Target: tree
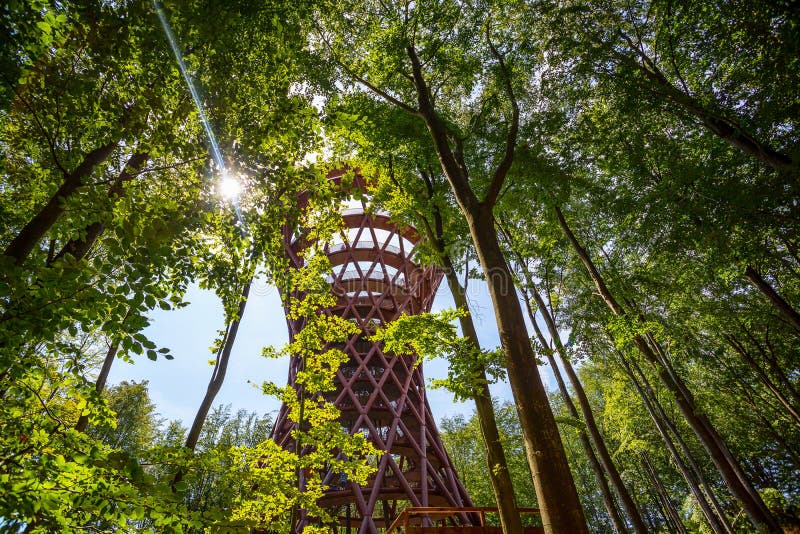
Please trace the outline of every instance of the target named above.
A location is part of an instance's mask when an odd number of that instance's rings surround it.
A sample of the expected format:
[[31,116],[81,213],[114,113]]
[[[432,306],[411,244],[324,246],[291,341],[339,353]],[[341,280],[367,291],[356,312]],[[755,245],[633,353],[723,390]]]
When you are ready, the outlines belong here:
[[[532,41],[511,7],[491,4],[468,6],[446,3],[407,3],[394,8],[383,4],[338,6],[320,10],[317,36],[324,55],[342,71],[343,83],[356,84],[426,124],[431,143],[456,200],[466,220],[491,293],[510,383],[517,403],[531,469],[535,476],[545,530],[586,532],[586,525],[555,423],[527,336],[522,310],[513,289],[513,279],[497,240],[493,210],[514,159],[521,119],[519,98],[528,97],[523,88],[528,79],[521,76],[527,58],[519,52]],[[513,43],[522,41],[524,46],[515,47]]]
[[[87,513],[126,529],[124,517],[137,521],[148,516],[154,526],[189,525],[198,518],[164,493],[162,485],[139,472],[138,463],[72,428],[100,427],[112,417],[100,397],[106,371],[115,358],[169,355],[141,334],[151,309],[179,306],[187,284],[215,268],[200,261],[213,255],[207,233],[233,222],[222,215],[214,187],[215,164],[209,164],[192,100],[162,34],[155,32],[152,7],[148,2],[38,3],[28,7],[14,4],[2,7],[2,21],[16,48],[3,48],[3,61],[14,68],[3,69],[2,164],[0,203],[5,224],[0,235],[1,247],[0,388],[5,406],[1,426],[15,429],[3,443],[1,475],[16,488],[3,503],[0,515],[28,525],[28,530],[62,530],[87,523]],[[286,59],[305,42],[292,29],[302,5],[200,2],[171,9],[172,23],[186,44],[184,58],[202,87],[212,88],[205,103],[214,126],[226,123],[230,130],[216,130],[228,157],[237,157],[251,184],[268,183],[275,189],[315,139],[308,97],[290,92],[292,63]],[[90,367],[80,340],[108,334],[107,358],[95,384],[89,382]],[[268,216],[251,230],[258,237],[268,237],[269,217],[283,210],[284,204],[272,202]],[[219,83],[239,76],[260,82],[241,85]],[[97,499],[107,485],[106,506]],[[55,450],[59,461],[48,462]]]
[[139,382],[130,382],[124,381],[102,392],[109,408],[113,411],[116,424],[112,427],[91,427],[87,433],[112,448],[121,450],[133,457],[137,457],[154,443],[161,422],[156,411],[156,407],[149,398],[147,386],[147,381]]

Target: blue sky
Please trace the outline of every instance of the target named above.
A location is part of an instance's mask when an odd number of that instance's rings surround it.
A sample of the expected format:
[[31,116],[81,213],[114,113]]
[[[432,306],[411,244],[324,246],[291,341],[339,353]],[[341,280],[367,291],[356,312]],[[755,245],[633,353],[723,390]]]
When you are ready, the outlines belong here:
[[[109,385],[125,380],[148,380],[150,395],[161,416],[168,420],[181,419],[186,427],[190,424],[204,395],[213,367],[207,362],[215,357],[209,349],[223,324],[223,314],[218,298],[211,292],[192,287],[185,298],[190,304],[182,309],[167,311],[155,310],[151,318],[151,325],[144,333],[161,347],[169,347],[175,359],[152,361],[140,356],[132,365],[117,359],[109,376]],[[240,409],[262,413],[277,412],[280,402],[261,393],[260,386],[265,379],[283,386],[287,381],[288,359],[266,359],[261,356],[262,347],[269,345],[280,347],[288,341],[287,329],[277,289],[258,280],[253,287],[232,354],[224,384],[214,404],[230,404],[234,412]],[[471,280],[468,290],[473,314],[482,344],[486,348],[495,347],[499,342],[493,311],[485,284]],[[451,394],[445,391],[428,389],[428,399],[436,419],[457,414],[468,416],[473,412],[473,403],[454,403]],[[427,380],[446,377],[446,360],[436,359],[424,363]],[[442,283],[434,303],[434,311],[454,306],[447,285]],[[508,384],[495,384],[492,388],[493,394],[503,400],[512,400]]]

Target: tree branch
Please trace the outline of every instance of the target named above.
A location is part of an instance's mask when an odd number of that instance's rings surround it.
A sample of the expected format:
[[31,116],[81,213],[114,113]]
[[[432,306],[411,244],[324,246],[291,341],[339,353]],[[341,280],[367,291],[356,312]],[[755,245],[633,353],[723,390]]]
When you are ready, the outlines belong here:
[[796,172],[796,163],[787,155],[772,149],[766,144],[758,140],[748,132],[736,121],[720,113],[716,113],[699,102],[694,97],[678,88],[669,81],[653,60],[624,32],[620,31],[620,36],[639,59],[638,61],[628,55],[620,53],[618,55],[621,61],[636,68],[661,89],[661,94],[668,100],[680,106],[699,119],[700,123],[726,142],[776,170]]
[[459,163],[447,139],[450,133],[436,113],[428,86],[423,75],[420,60],[413,46],[409,46],[405,49],[411,61],[415,87],[418,98],[420,115],[425,121],[431,134],[435,150],[442,166],[443,170],[450,180],[456,200],[471,213],[477,207],[478,201],[469,184],[466,171]]
[[487,23],[486,30],[486,39],[492,54],[498,62],[502,74],[504,86],[512,107],[511,124],[506,139],[506,145],[503,158],[495,171],[483,202],[487,207],[492,208],[497,201],[500,190],[513,162],[519,129],[520,115],[519,107],[516,99],[508,70],[503,57],[491,41],[489,26]]
[[385,100],[413,115],[419,116],[420,112],[404,102],[386,92],[357,74],[351,69],[340,59],[327,39],[323,36],[323,32],[319,31],[321,38],[337,65],[351,78],[364,86]]

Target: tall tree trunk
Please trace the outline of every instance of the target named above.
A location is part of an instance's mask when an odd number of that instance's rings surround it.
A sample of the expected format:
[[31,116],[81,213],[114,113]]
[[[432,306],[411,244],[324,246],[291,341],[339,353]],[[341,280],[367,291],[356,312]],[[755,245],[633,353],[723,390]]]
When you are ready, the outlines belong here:
[[239,326],[245,310],[252,281],[251,277],[244,285],[241,292],[237,315],[231,321],[227,329],[223,343],[218,354],[217,360],[205,395],[197,412],[192,425],[188,433],[184,446],[189,449],[194,450],[199,439],[201,431],[208,413],[218,392],[223,384],[226,374],[231,352],[235,342]]
[[533,474],[538,501],[542,510],[543,524],[547,533],[583,533],[588,531],[561,440],[535,360],[511,273],[499,245],[491,211],[483,207],[467,215],[469,227],[488,285],[493,304],[509,380],[522,426],[528,460]]
[[[184,446],[193,451],[200,437],[201,431],[214,400],[224,381],[232,349],[234,345],[239,326],[245,310],[252,281],[252,275],[242,288],[237,313],[228,326],[222,345],[219,350],[213,372],[205,395],[199,407],[191,427],[187,435]],[[180,468],[175,475],[171,484],[174,490],[176,484],[182,480],[184,472]]]
[[[660,378],[664,384],[673,394],[679,409],[694,432],[707,451],[734,496],[741,502],[751,521],[758,530],[764,532],[781,532],[780,527],[747,477],[738,462],[733,456],[722,438],[702,411],[697,407],[693,397],[682,381],[669,366],[665,366],[642,335],[638,334],[633,337],[634,344],[647,361],[657,369]],[[580,244],[570,229],[560,209],[556,206],[555,211],[562,230],[587,270],[603,300],[614,315],[622,317],[627,315],[611,292],[586,251]]]
[[[598,428],[591,406],[578,376],[569,360],[553,318],[528,272],[529,282],[531,286],[531,293],[544,319],[563,367],[577,398],[580,408],[581,418],[586,425],[587,431],[596,450],[600,461],[632,524],[635,532],[640,533],[648,532],[635,503],[627,490],[606,446],[605,442]],[[532,317],[532,321],[536,318]]]
[[[501,229],[518,262],[518,267],[522,272],[527,288],[523,288],[523,295],[530,320],[543,347],[547,349],[547,343],[538,326],[533,308],[531,304],[528,289],[545,321],[549,334],[580,405],[580,416],[564,384],[551,350],[546,353],[565,402],[573,417],[584,422],[590,439],[596,450],[599,461],[632,524],[634,531],[638,533],[646,533],[648,530],[613,461],[597,425],[591,406],[580,381],[570,362],[553,317],[540,294],[532,276],[521,256],[514,247],[510,234],[505,229]],[[595,457],[594,451],[591,446],[586,451],[588,456]],[[606,484],[605,477],[601,475],[602,481],[601,486]]]
[[[458,139],[455,152],[450,145],[448,131],[435,109],[432,96],[423,75],[421,61],[412,45],[406,48],[410,59],[419,108],[415,113],[424,120],[428,128],[437,156],[467,223],[488,285],[493,305],[508,376],[521,424],[528,462],[532,473],[545,533],[559,533],[588,534],[586,523],[563,446],[529,340],[523,314],[514,287],[513,278],[500,248],[495,228],[493,209],[504,180],[512,163],[519,124],[519,112],[508,77],[505,85],[513,110],[505,152],[496,168],[484,200],[480,202],[471,187]],[[489,43],[501,69],[505,71],[503,59]]]
[[105,144],[93,150],[86,155],[81,163],[70,174],[65,174],[64,181],[60,187],[34,217],[26,224],[9,244],[4,252],[4,255],[14,258],[16,265],[21,265],[44,235],[64,212],[64,203],[82,184],[83,179],[91,175],[94,169],[108,158],[118,146],[118,141],[114,141]]
[[[523,530],[521,519],[517,509],[515,493],[496,421],[496,417],[484,365],[477,362],[473,371],[480,384],[480,390],[473,398],[484,443],[486,447],[488,472],[496,502],[503,532],[507,534],[521,534]],[[464,288],[459,280],[451,258],[447,251],[449,247],[445,240],[443,219],[438,207],[433,206],[433,224],[423,215],[424,228],[428,239],[435,248],[441,260],[441,265],[456,307],[468,311],[469,307]],[[471,315],[459,317],[462,333],[472,344],[476,350],[481,350],[477,332]],[[433,177],[422,172],[422,176],[428,189],[429,200],[434,200]]]
[[[720,525],[720,531],[733,532],[733,528],[711,485],[710,485],[696,461],[692,452],[673,421],[666,412],[645,375],[634,360],[632,365],[640,378],[646,391],[650,394],[652,406],[668,431],[674,436],[674,440],[682,451],[687,465],[692,478],[708,500],[715,513],[711,515],[710,510],[704,509],[711,526]],[[702,509],[704,505],[702,496],[698,495],[698,502]]]
[[668,493],[663,485],[656,472],[645,456],[642,456],[641,460],[646,472],[662,503],[669,521],[672,524],[674,532],[682,534],[687,534],[685,527],[669,497]]
[[[728,534],[734,532],[712,489],[705,480],[690,451],[680,436],[658,400],[655,396],[645,376],[634,362],[629,362],[621,352],[617,351],[617,355],[625,371],[638,393],[659,434],[667,445],[667,449],[674,464],[683,477],[692,494],[695,498],[709,525],[715,533]],[[686,459],[685,462],[676,447],[676,440]]]
[[734,336],[724,336],[729,345],[746,361],[748,365],[756,374],[760,380],[780,403],[796,424],[800,425],[800,410],[794,407],[778,387],[766,374],[766,373],[742,344]]
[[[584,430],[579,430],[579,438],[585,453],[593,470],[597,484],[603,496],[604,504],[616,532],[621,533],[627,532],[627,528],[620,514],[606,478],[606,474],[592,447],[591,442]],[[546,340],[537,323],[527,292],[523,289],[523,295],[530,320],[539,341],[543,348],[556,381],[560,393],[571,417],[577,420],[582,420],[578,411],[570,395],[553,355],[553,350],[549,348]],[[646,528],[643,532],[647,532]]]
[[760,273],[751,266],[746,266],[745,275],[754,287],[761,291],[769,301],[779,312],[796,330],[800,331],[800,314],[767,282],[763,278]]
[[[474,370],[480,383],[480,392],[473,398],[483,439],[486,447],[488,471],[498,509],[503,532],[507,534],[523,532],[522,522],[516,506],[516,498],[500,437],[485,368],[482,364],[477,364]],[[456,308],[470,310],[463,288],[459,282],[450,259],[442,250],[443,256],[443,266]],[[463,335],[480,351],[480,346],[472,315],[459,317]]]

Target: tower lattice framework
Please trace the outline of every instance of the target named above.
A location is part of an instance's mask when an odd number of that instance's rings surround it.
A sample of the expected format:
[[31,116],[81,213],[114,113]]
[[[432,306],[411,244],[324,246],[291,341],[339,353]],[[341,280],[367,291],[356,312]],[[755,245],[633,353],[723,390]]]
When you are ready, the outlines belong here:
[[[405,506],[425,507],[430,506],[458,507],[471,506],[471,502],[444,448],[425,393],[423,367],[416,357],[383,352],[382,344],[368,339],[376,326],[390,322],[403,314],[417,314],[429,311],[442,277],[442,272],[433,267],[420,267],[413,262],[414,251],[420,239],[413,228],[400,228],[384,213],[369,213],[363,201],[359,205],[348,207],[343,215],[346,230],[324,250],[332,266],[330,281],[338,303],[329,312],[354,322],[361,330],[345,343],[335,345],[350,357],[338,370],[335,379],[337,390],[327,397],[341,412],[340,422],[351,434],[362,433],[382,454],[377,457],[377,472],[362,486],[341,479],[338,473],[328,472],[324,481],[331,486],[319,504],[338,517],[340,526],[351,526],[361,533],[369,533],[387,527]],[[288,419],[288,410],[284,404],[278,414],[272,435],[277,444],[293,449],[292,429],[296,426]],[[286,250],[293,268],[303,265],[299,256],[304,244],[288,229],[285,235]],[[291,357],[288,382],[296,387],[295,377],[302,363],[299,358]],[[289,334],[292,339],[303,325],[288,319]],[[340,171],[329,176],[335,181],[342,177]],[[356,185],[363,188],[362,178],[356,174]],[[466,515],[455,518],[468,524]]]

